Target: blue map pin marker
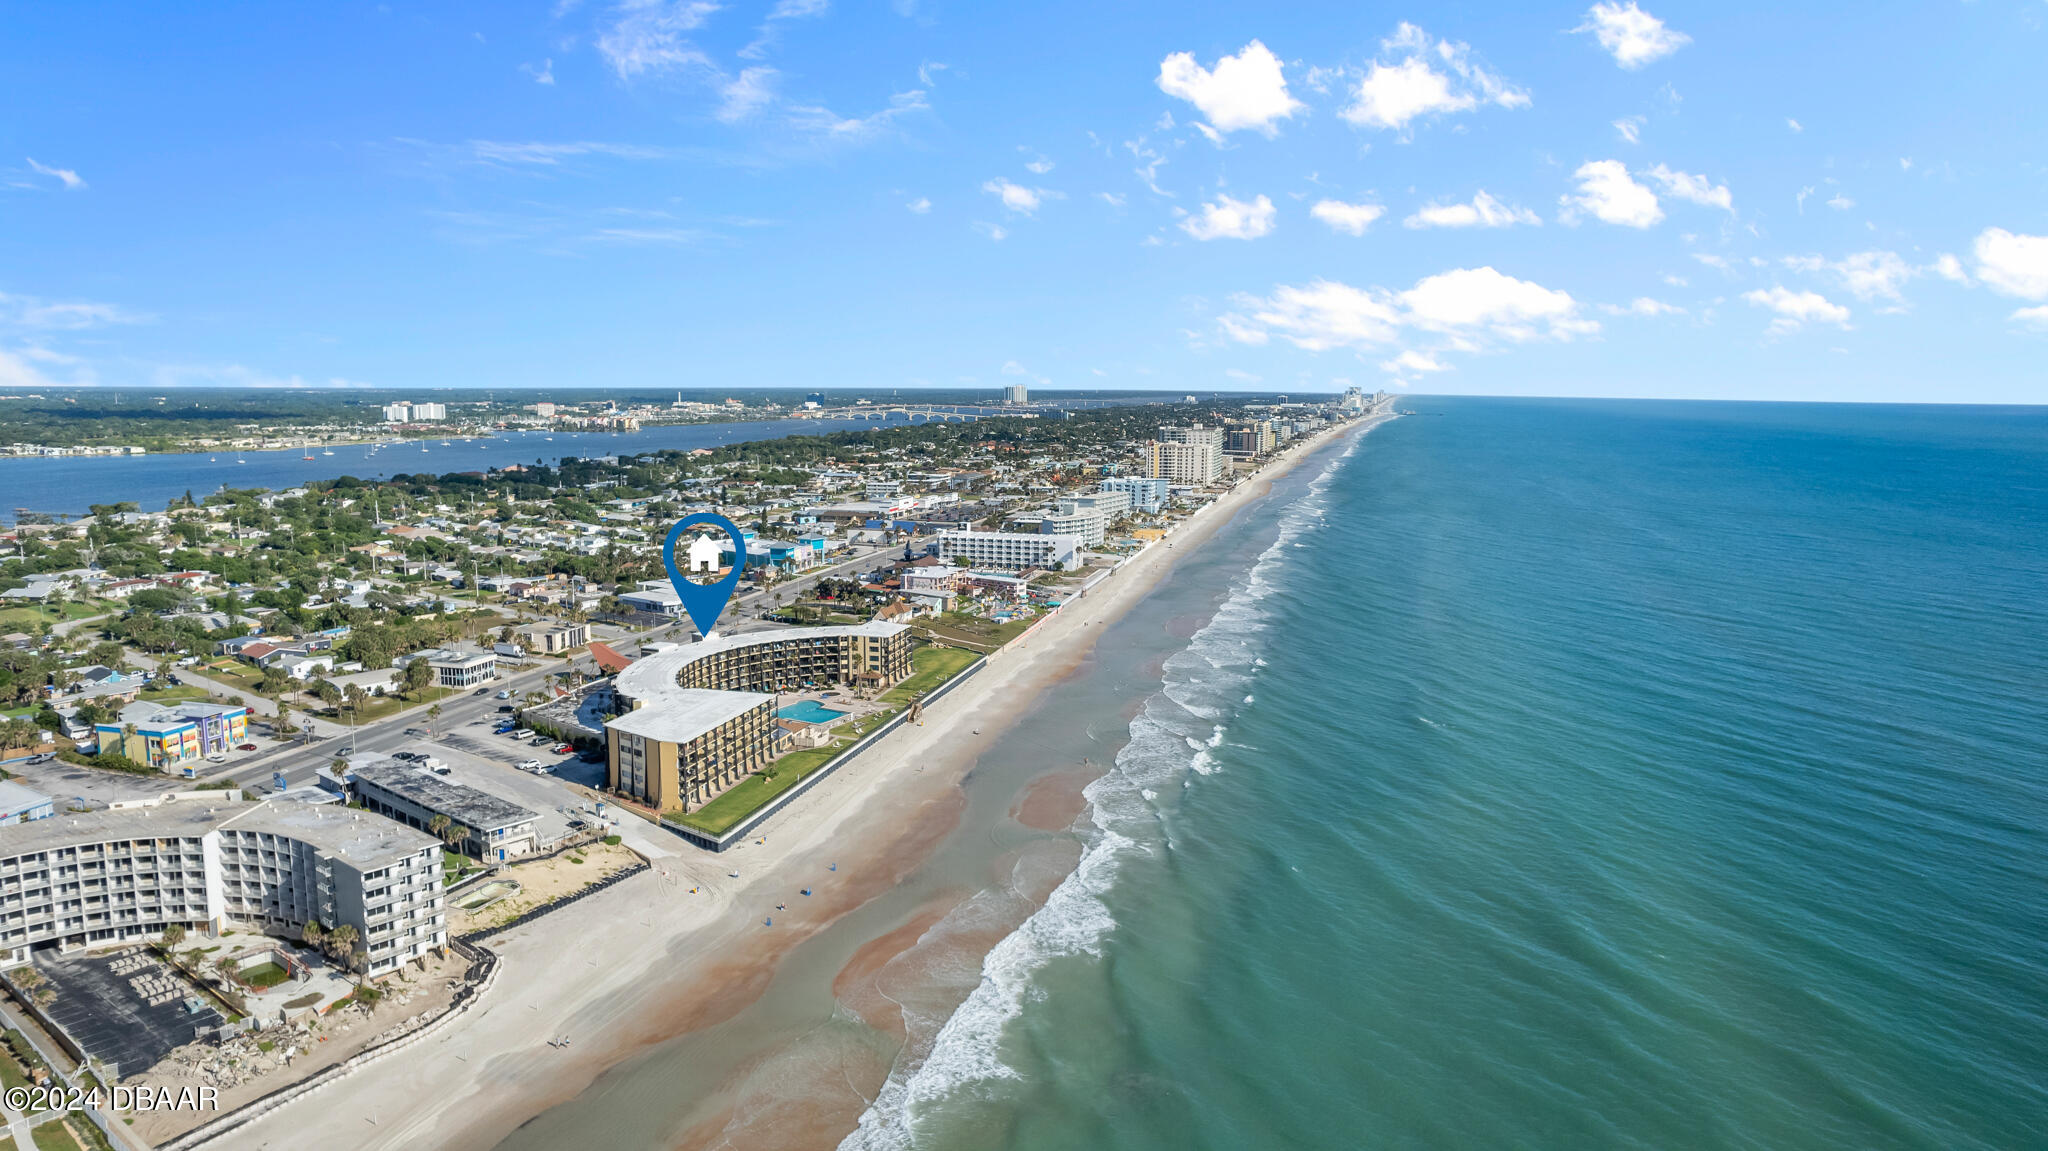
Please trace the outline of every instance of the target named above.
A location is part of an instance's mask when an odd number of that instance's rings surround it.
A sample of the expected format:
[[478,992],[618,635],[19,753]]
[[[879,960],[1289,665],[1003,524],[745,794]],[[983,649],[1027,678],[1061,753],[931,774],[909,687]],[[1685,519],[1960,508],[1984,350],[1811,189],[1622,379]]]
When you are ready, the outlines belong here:
[[[672,584],[701,637],[707,638],[740,581],[745,566],[746,546],[741,530],[730,520],[714,513],[693,513],[678,521],[667,534],[662,554],[666,569]],[[735,559],[729,574],[715,583],[699,584],[689,580],[677,558],[677,545],[686,530],[696,525],[707,525],[725,532],[735,545]]]

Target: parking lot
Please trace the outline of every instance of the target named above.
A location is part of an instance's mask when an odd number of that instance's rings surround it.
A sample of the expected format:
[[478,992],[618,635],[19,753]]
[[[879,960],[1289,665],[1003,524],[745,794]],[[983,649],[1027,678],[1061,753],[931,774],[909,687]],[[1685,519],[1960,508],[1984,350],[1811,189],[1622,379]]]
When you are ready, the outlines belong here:
[[[572,832],[571,821],[580,818],[577,808],[585,800],[566,786],[566,781],[601,787],[606,772],[604,763],[584,763],[573,754],[557,756],[548,745],[539,746],[492,733],[493,723],[486,719],[452,730],[434,742],[421,741],[410,749],[428,753],[448,767],[445,779],[481,790],[536,812],[536,831],[543,846]],[[513,765],[531,759],[555,770],[553,775],[520,771]],[[358,766],[390,760],[384,753],[365,753],[351,761]]]
[[88,956],[37,955],[36,966],[56,988],[57,997],[46,1012],[85,1051],[117,1066],[123,1076],[147,1070],[172,1050],[221,1025],[224,1021],[211,1001],[190,985],[185,978],[139,946]]

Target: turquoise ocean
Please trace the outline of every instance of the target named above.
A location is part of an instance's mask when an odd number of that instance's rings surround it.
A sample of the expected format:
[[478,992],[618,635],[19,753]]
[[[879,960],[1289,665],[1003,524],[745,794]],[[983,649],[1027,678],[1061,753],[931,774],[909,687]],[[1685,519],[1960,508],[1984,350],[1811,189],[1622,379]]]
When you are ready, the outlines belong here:
[[1311,460],[1272,502],[1267,542],[1139,708],[1111,772],[1090,787],[1082,865],[984,964],[982,979],[920,1058],[897,1068],[846,1147],[943,1149],[1493,1147],[2008,1148],[2048,1146],[2048,409],[1408,399],[1401,418]]

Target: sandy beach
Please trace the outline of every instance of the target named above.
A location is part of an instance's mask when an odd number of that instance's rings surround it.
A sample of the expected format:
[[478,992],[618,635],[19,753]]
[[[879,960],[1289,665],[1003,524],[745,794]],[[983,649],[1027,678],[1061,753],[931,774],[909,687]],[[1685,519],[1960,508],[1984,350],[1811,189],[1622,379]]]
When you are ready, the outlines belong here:
[[[600,1075],[658,1043],[732,1019],[767,989],[781,957],[812,934],[900,882],[954,826],[963,805],[959,781],[1029,701],[1073,670],[1103,627],[1141,600],[1176,563],[1301,460],[1333,440],[1371,426],[1365,421],[1328,431],[1298,446],[1177,527],[1167,543],[1154,544],[1022,640],[992,655],[987,668],[931,708],[923,725],[903,727],[769,821],[765,836],[712,856],[647,823],[628,821],[626,841],[653,861],[653,869],[603,893],[485,942],[504,960],[497,982],[477,1006],[430,1038],[204,1144],[211,1148],[482,1148],[492,1146],[532,1117],[585,1091]],[[1019,801],[1018,819],[1031,827],[1055,827],[1079,814],[1085,774],[1054,772]],[[937,910],[872,943],[834,985],[858,1012],[863,972],[877,969],[941,912]],[[812,1143],[852,1122],[836,1110],[787,1145]]]

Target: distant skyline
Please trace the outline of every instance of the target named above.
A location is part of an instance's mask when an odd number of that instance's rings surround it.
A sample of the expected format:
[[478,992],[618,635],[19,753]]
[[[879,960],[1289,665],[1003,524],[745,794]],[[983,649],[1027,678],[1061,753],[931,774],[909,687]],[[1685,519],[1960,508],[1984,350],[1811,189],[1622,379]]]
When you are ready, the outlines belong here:
[[1932,9],[1609,3],[1453,9],[1347,5],[834,3],[830,0],[552,0],[530,5],[47,6],[0,15],[0,85],[11,111],[0,137],[0,391],[90,385],[622,390],[979,388],[1334,391],[1808,400],[2048,403],[2048,4],[1997,0]]

